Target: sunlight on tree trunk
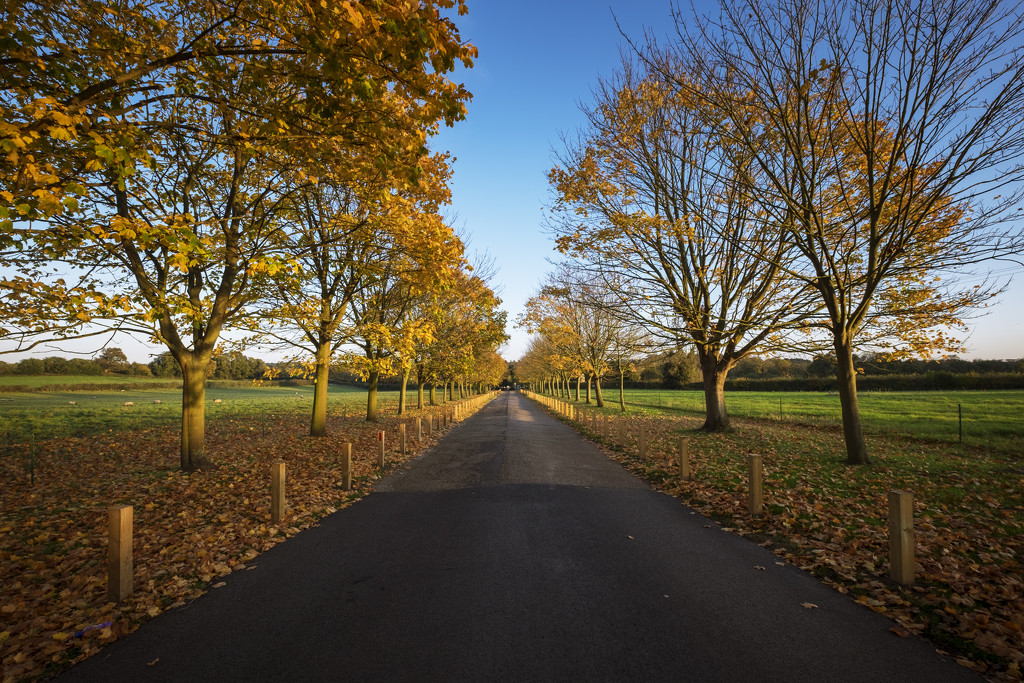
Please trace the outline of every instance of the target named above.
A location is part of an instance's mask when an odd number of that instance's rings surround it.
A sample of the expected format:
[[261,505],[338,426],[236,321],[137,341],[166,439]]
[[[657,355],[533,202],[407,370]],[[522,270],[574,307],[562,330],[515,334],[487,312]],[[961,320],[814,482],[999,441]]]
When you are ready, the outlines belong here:
[[327,395],[330,364],[330,347],[328,343],[317,349],[313,399],[313,405],[309,436],[320,437],[326,435]]
[[852,465],[869,464],[870,460],[859,411],[856,381],[856,370],[853,358],[853,344],[843,342],[837,333],[835,342],[838,387],[842,413],[844,438],[847,451],[847,463]]
[[367,386],[367,402],[366,421],[371,422],[377,421],[378,404],[377,400],[378,396],[378,390],[379,372],[372,370],[368,373]]
[[190,472],[210,468],[211,464],[206,458],[204,437],[205,433],[205,405],[206,371],[208,364],[190,358],[181,364],[183,375],[182,432],[180,462],[182,470]]
[[399,398],[398,415],[404,415],[405,413],[407,387],[412,368],[407,368],[403,371],[399,393]]

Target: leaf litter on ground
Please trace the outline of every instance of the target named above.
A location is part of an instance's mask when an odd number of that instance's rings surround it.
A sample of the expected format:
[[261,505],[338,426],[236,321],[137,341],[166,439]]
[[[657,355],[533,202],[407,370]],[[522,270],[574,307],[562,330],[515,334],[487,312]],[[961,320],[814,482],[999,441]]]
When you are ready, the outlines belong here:
[[[608,456],[730,531],[748,537],[773,551],[780,559],[807,571],[859,603],[894,620],[893,634],[918,633],[962,664],[995,681],[1020,681],[1024,664],[1024,453],[918,441],[894,436],[871,436],[872,465],[846,466],[841,430],[755,419],[733,420],[734,430],[724,433],[701,432],[699,419],[644,415],[613,418],[628,421],[623,442],[617,425],[608,430],[592,430],[589,411],[575,427],[596,442]],[[900,586],[888,578],[888,492],[906,489],[914,494],[916,585]],[[747,454],[762,455],[764,514],[751,518],[747,506]],[[690,437],[691,480],[682,482],[677,475],[679,438]],[[639,423],[643,422],[648,439],[647,458],[638,458]]]
[[[5,482],[0,508],[0,655],[3,683],[50,677],[138,627],[144,621],[196,599],[234,571],[248,569],[260,553],[370,493],[376,480],[435,444],[445,430],[437,428],[441,407],[410,411],[408,418],[397,418],[392,407],[374,424],[341,413],[329,416],[327,438],[308,437],[308,412],[274,416],[272,423],[255,430],[248,419],[218,419],[207,421],[206,447],[217,469],[187,474],[178,469],[179,432],[173,426],[113,432],[98,436],[35,441],[34,486],[21,458],[0,457],[0,474]],[[107,508],[119,504],[133,505],[134,593],[121,603],[107,602]],[[287,513],[278,525],[270,521],[270,467],[276,461],[285,461]],[[343,490],[340,457],[343,443],[353,443],[353,490]],[[414,417],[435,415],[433,434],[416,443]],[[388,432],[388,465],[383,472],[377,469],[377,431]],[[408,452],[404,459],[397,451],[399,421],[407,422]]]

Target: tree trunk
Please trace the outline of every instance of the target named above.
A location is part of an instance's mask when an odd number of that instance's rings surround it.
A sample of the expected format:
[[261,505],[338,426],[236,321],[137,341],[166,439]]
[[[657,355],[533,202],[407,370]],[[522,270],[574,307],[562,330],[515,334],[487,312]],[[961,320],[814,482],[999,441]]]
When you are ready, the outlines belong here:
[[367,403],[366,422],[377,422],[377,410],[378,406],[377,397],[378,391],[379,371],[374,370],[369,373],[367,387]]
[[591,403],[591,375],[587,374],[585,380],[586,378],[586,403],[589,404]]
[[604,407],[604,402],[601,384],[601,376],[595,376],[595,391],[596,397],[597,407],[602,408]]
[[435,386],[432,382],[429,386],[429,402],[430,406],[436,406]]
[[330,364],[330,344],[323,344],[315,350],[316,363],[313,396],[313,405],[309,436],[321,437],[326,435],[327,395]]
[[575,396],[575,401],[578,402],[580,401],[580,388],[582,377],[577,375],[576,379]]
[[626,413],[626,408],[624,398],[624,375],[620,366],[619,397],[620,410],[622,413]]
[[405,411],[407,387],[408,382],[411,372],[411,367],[406,367],[403,372],[400,389],[398,411],[398,415],[404,415]]
[[706,410],[706,419],[701,429],[708,431],[728,431],[731,427],[726,407],[724,385],[731,364],[717,359],[710,354],[700,351],[698,352],[702,373]]
[[212,463],[207,459],[205,451],[205,394],[206,372],[209,361],[204,362],[190,355],[184,362],[180,362],[183,374],[182,409],[182,425],[180,463],[182,470],[189,472],[205,469],[212,469]]
[[836,352],[838,386],[841,406],[844,436],[847,452],[847,465],[869,464],[870,460],[860,418],[856,382],[856,372],[853,356],[852,344],[836,341],[834,345]]

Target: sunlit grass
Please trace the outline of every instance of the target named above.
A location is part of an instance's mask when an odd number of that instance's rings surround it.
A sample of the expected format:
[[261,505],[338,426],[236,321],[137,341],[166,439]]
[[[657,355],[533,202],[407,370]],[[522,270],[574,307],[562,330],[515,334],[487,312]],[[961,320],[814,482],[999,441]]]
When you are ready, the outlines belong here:
[[[961,438],[961,415],[963,443],[972,446],[985,446],[1018,452],[1024,451],[1024,391],[939,391],[933,392],[863,392],[858,396],[863,427],[868,434],[902,436],[933,442],[959,443]],[[818,392],[744,392],[726,393],[729,416],[835,428],[841,427],[841,411],[838,395]],[[704,413],[704,397],[701,391],[640,390],[626,389],[625,398],[628,412],[701,417]],[[618,392],[606,391],[607,411],[616,412],[618,408]]]

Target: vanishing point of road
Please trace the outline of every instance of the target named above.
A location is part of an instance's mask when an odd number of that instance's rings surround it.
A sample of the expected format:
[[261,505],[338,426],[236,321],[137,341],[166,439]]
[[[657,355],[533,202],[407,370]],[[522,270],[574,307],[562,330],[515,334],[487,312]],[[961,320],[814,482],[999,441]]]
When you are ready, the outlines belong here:
[[929,682],[982,680],[916,637],[900,638],[888,630],[893,624],[743,538],[732,535],[668,496],[652,490],[527,398],[507,391],[451,431],[435,448],[378,484],[373,494],[259,556],[255,569],[227,576],[226,585],[157,618],[60,677],[68,681],[700,681],[916,681]]

